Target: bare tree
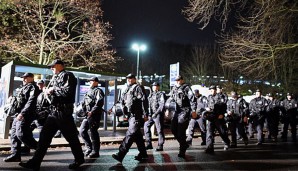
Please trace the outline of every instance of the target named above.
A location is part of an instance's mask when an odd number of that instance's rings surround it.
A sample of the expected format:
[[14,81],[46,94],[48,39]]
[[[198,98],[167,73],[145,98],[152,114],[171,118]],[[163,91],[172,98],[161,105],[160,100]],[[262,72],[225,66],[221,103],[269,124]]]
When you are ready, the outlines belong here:
[[18,19],[21,26],[18,31],[13,34],[8,34],[0,38],[5,51],[17,56],[22,60],[45,65],[49,63],[53,58],[60,57],[73,68],[83,68],[97,70],[111,70],[118,58],[114,56],[115,52],[110,46],[109,42],[112,38],[108,31],[110,24],[102,22],[102,11],[100,7],[100,1],[94,0],[33,0],[35,1],[22,0],[18,1],[11,1],[7,2],[10,7],[11,13]]
[[225,30],[232,8],[236,6],[240,9],[246,5],[246,0],[242,1],[238,0],[188,0],[188,6],[183,10],[183,14],[186,15],[187,20],[191,22],[195,22],[199,24],[199,28],[203,30],[209,24],[213,17],[219,20],[222,24],[222,30]]

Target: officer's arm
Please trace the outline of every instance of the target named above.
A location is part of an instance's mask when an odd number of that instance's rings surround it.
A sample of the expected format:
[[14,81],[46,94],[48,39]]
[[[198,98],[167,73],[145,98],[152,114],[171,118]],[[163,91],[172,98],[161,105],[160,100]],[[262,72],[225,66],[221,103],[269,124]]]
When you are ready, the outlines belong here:
[[156,112],[155,111],[156,114],[159,113],[163,112],[165,104],[165,94],[161,92],[159,93],[161,93],[160,96],[159,102],[159,106]]
[[37,106],[36,105],[36,102],[39,91],[36,87],[32,86],[29,91],[29,96],[27,101],[25,105],[21,111],[20,114],[21,114],[25,117],[26,115],[30,115],[31,112],[33,115],[32,111],[33,107]]
[[189,87],[187,87],[187,95],[189,99],[192,112],[195,112],[196,110],[196,99],[194,94],[191,88]]
[[93,114],[94,112],[99,111],[101,110],[104,104],[104,95],[102,91],[98,89],[96,92],[96,99],[95,104],[92,108],[90,112]]

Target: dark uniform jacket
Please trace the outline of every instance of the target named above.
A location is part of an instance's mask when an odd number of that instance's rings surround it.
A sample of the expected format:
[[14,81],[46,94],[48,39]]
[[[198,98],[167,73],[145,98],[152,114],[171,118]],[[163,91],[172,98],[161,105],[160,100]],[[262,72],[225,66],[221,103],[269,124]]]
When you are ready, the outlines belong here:
[[263,97],[257,97],[253,99],[252,99],[249,105],[250,113],[250,117],[253,118],[257,117],[259,120],[264,118],[266,114],[266,110],[268,105],[268,101]]
[[195,99],[194,94],[191,89],[189,85],[184,83],[185,84],[183,84],[179,86],[175,85],[171,91],[170,93],[170,97],[167,101],[168,104],[171,101],[175,101],[178,109],[179,108],[184,110],[186,109],[190,110],[195,111],[196,108],[195,103]]
[[200,96],[195,98],[196,100],[195,99],[196,103],[196,108],[197,118],[192,118],[195,119],[200,118],[200,117],[205,110],[206,106],[207,108],[208,101],[206,96],[200,95]]
[[229,99],[227,103],[227,113],[229,110],[232,114],[233,119],[237,120],[241,120],[240,121],[244,118],[242,117],[248,116],[249,112],[249,106],[247,102],[242,98],[237,98],[239,99]]
[[35,117],[36,103],[38,94],[39,96],[40,91],[38,87],[35,83],[36,82],[31,82],[33,83],[28,83],[22,87],[18,95],[16,96],[17,100],[16,113],[22,114],[25,119],[32,119]]
[[294,119],[296,118],[297,112],[297,101],[295,99],[291,99],[291,100],[286,99],[282,101],[281,105],[284,109],[285,113],[284,111],[284,117],[290,117]]
[[100,88],[97,86],[89,89],[89,90],[85,95],[84,100],[82,104],[83,109],[85,113],[90,112],[93,114],[97,113],[100,114],[102,110],[102,108],[104,104],[104,93],[101,88]]
[[151,93],[148,98],[149,104],[149,116],[156,116],[156,115],[164,112],[165,97],[165,93],[161,91],[155,91]]
[[73,74],[73,73],[62,70],[59,74],[54,76],[55,77],[51,84],[50,83],[49,87],[54,87],[54,90],[52,95],[51,96],[51,104],[55,106],[57,106],[65,104],[72,104],[75,102],[75,98],[76,90],[77,80]]
[[130,116],[128,117],[132,116],[136,117],[136,120],[138,120],[142,119],[143,115],[143,103],[145,99],[145,94],[144,94],[142,89],[137,83],[133,84],[128,86],[127,87],[121,97],[122,97],[120,101],[124,107],[124,114]]

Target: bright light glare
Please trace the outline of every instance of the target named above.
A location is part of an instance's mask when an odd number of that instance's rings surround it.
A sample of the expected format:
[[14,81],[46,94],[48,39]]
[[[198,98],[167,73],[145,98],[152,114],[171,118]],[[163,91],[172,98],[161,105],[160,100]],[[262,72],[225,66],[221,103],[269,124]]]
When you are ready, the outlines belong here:
[[136,50],[137,51],[141,50],[139,51],[145,51],[146,49],[146,45],[143,44],[141,45],[135,43],[132,45],[132,49]]

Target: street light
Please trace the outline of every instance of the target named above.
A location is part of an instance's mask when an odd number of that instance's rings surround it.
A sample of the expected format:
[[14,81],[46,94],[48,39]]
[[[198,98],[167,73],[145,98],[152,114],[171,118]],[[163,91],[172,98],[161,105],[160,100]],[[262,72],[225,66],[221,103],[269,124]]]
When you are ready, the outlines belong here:
[[140,51],[145,51],[146,49],[146,45],[142,44],[139,44],[135,43],[132,45],[132,49],[137,51],[137,79],[139,79],[139,57]]

